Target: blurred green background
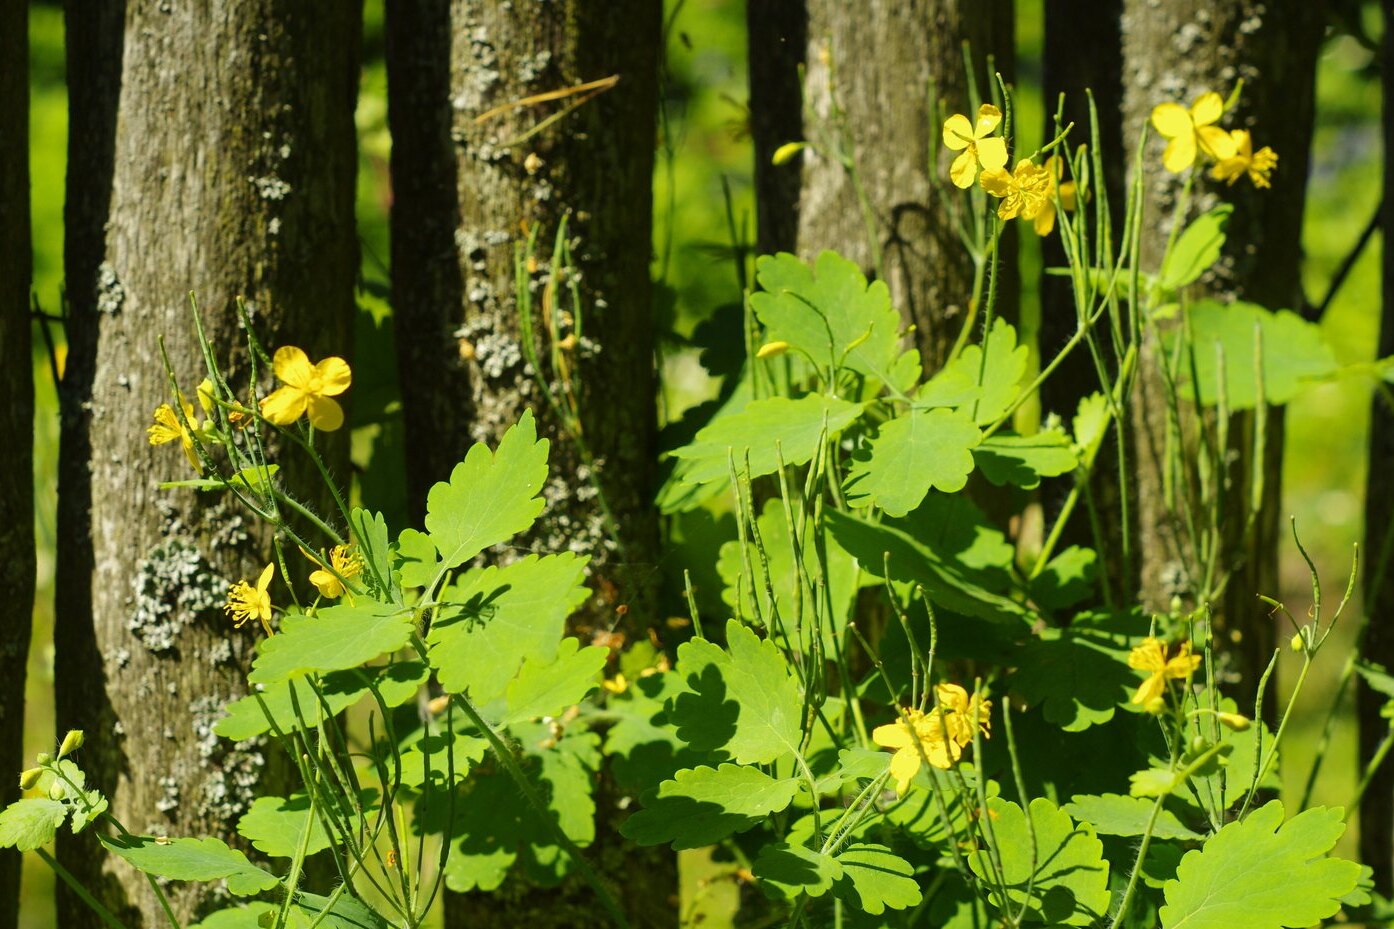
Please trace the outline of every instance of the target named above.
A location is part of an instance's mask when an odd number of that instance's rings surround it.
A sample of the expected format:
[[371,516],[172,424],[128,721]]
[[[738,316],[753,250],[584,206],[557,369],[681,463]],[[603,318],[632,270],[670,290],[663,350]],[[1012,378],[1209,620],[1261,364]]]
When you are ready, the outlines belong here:
[[[670,416],[714,391],[684,338],[719,306],[739,301],[725,200],[728,189],[737,228],[753,239],[752,150],[746,126],[746,51],[743,0],[668,0],[669,28],[655,192],[655,275],[665,286],[661,324],[675,331],[661,351],[665,409]],[[1380,90],[1370,43],[1346,34],[1332,34],[1321,53],[1314,158],[1304,234],[1307,253],[1305,281],[1309,298],[1318,301],[1377,206],[1381,181]],[[1310,389],[1289,406],[1283,498],[1329,587],[1342,587],[1354,544],[1361,539],[1370,381],[1353,377]],[[62,295],[63,197],[67,124],[62,9],[43,2],[31,6],[31,145],[35,293],[44,310],[57,313]],[[39,404],[35,441],[39,575],[26,716],[26,749],[31,753],[52,748],[52,577],[55,557],[54,513],[58,423],[53,380],[42,334],[36,330],[34,369]],[[364,309],[381,320],[388,249],[386,212],[390,201],[381,0],[366,3],[365,61],[359,106],[360,152],[358,222],[363,248]],[[1378,324],[1380,239],[1377,233],[1321,323],[1342,362],[1372,359]],[[1300,791],[1342,661],[1339,645],[1318,663],[1282,764],[1286,789]],[[1042,125],[1040,89],[1043,0],[1020,0],[1018,7],[1018,110],[1029,148]],[[1342,803],[1357,783],[1354,732],[1347,706],[1317,789],[1316,802]],[[716,925],[733,889],[693,861],[686,869],[684,913],[708,912],[707,925]],[[32,858],[25,863],[21,924],[28,929],[54,926],[48,869]],[[1283,590],[1264,592],[1285,600],[1295,616],[1305,612],[1311,595],[1305,568],[1294,547],[1283,545]],[[1027,281],[1040,263],[1037,242],[1025,235],[1022,262]],[[1369,2],[1361,9],[1366,29],[1378,38],[1378,7]],[[368,479],[392,483],[391,465],[374,461]],[[1029,286],[1022,320],[1027,331],[1038,314]],[[1354,826],[1337,852],[1354,855]],[[367,435],[354,437],[360,459],[371,445]]]

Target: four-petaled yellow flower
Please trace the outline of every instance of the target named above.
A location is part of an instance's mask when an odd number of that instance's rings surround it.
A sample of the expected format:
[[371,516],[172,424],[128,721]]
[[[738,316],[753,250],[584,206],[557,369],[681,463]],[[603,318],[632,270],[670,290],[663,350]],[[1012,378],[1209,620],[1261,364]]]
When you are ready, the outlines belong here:
[[1163,164],[1168,171],[1179,173],[1191,167],[1196,159],[1198,149],[1221,161],[1234,154],[1234,143],[1229,133],[1214,125],[1223,113],[1225,101],[1214,91],[1203,94],[1187,109],[1178,104],[1170,102],[1157,105],[1152,111],[1151,122],[1160,134],[1169,140],[1163,156]]
[[955,114],[946,120],[942,128],[943,143],[951,150],[962,152],[954,160],[950,168],[951,181],[959,188],[966,189],[972,186],[977,167],[981,165],[984,170],[1001,170],[1007,163],[1008,158],[1005,138],[990,135],[1002,121],[1001,110],[990,104],[983,104],[978,111],[976,124],[972,124],[964,114]]
[[276,376],[284,385],[261,401],[261,413],[267,420],[277,425],[290,425],[307,413],[311,426],[322,431],[333,431],[341,427],[344,419],[342,408],[331,398],[343,393],[351,384],[351,367],[341,358],[332,356],[312,365],[304,351],[295,346],[283,346],[276,351],[273,361]]
[[965,747],[972,742],[975,732],[980,730],[985,738],[990,738],[990,716],[992,703],[977,692],[970,697],[964,688],[956,684],[945,683],[937,685],[936,692],[939,708],[947,713],[946,722],[950,737],[959,745]]
[[1269,176],[1277,166],[1278,156],[1271,148],[1266,146],[1254,153],[1251,135],[1248,130],[1236,129],[1229,133],[1233,151],[1232,155],[1220,159],[1211,171],[1211,177],[1224,181],[1231,185],[1246,173],[1256,188],[1269,188],[1271,184]]
[[272,606],[268,590],[275,573],[274,563],[266,566],[254,587],[245,580],[240,581],[231,587],[225,609],[234,619],[235,626],[239,628],[245,623],[254,619],[259,621],[268,636],[274,634],[270,624],[272,613]]
[[896,783],[897,795],[904,795],[925,759],[935,767],[947,769],[962,755],[962,746],[951,736],[952,730],[942,709],[937,708],[926,714],[916,709],[906,709],[895,722],[877,727],[871,735],[876,745],[896,750],[890,762],[890,772]]
[[1000,219],[1009,220],[1018,217],[1035,220],[1049,198],[1053,182],[1048,171],[1027,159],[1022,159],[1017,164],[1013,172],[1009,174],[1004,168],[985,169],[980,176],[980,184],[987,193],[1001,200],[997,212]]
[[333,570],[329,570],[322,566],[310,574],[309,580],[327,600],[341,597],[345,592],[344,580],[351,580],[359,576],[363,569],[363,558],[352,545],[339,544],[334,546],[330,553],[330,566]]
[[1043,204],[1034,219],[1034,231],[1041,237],[1047,236],[1053,231],[1057,213],[1054,194],[1058,190],[1060,203],[1064,210],[1071,212],[1075,210],[1077,189],[1075,180],[1061,181],[1063,174],[1063,159],[1057,155],[1052,155],[1047,159],[1045,167],[1049,184]]
[[175,441],[179,441],[190,464],[197,471],[201,471],[201,466],[196,452],[193,438],[184,421],[193,429],[197,429],[197,421],[194,417],[193,406],[181,396],[180,401],[184,414],[183,422],[171,404],[162,404],[153,412],[154,424],[148,427],[147,432],[150,445],[160,445]]
[[1192,676],[1201,661],[1201,656],[1192,654],[1190,641],[1182,642],[1171,655],[1167,644],[1161,640],[1149,637],[1129,653],[1128,663],[1131,668],[1149,673],[1149,677],[1140,685],[1132,698],[1131,703],[1142,705],[1152,712],[1165,692],[1168,680],[1182,680]]

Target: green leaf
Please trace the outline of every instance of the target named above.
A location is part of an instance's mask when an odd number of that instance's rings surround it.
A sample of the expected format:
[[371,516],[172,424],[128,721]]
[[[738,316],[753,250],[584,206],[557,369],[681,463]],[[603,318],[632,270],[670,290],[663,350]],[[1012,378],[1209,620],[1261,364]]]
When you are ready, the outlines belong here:
[[[1258,400],[1256,350],[1261,336],[1264,399],[1271,404],[1284,404],[1296,396],[1307,383],[1331,376],[1337,369],[1335,358],[1319,327],[1284,309],[1273,313],[1257,305],[1238,301],[1227,305],[1211,300],[1202,300],[1192,304],[1186,314],[1193,347],[1196,380],[1200,390],[1200,404],[1216,405],[1220,391],[1218,353],[1223,353],[1225,398],[1230,410],[1252,409]],[[1191,378],[1180,378],[1182,393],[1192,397]]]
[[1071,425],[1075,444],[1081,449],[1088,449],[1101,440],[1108,426],[1110,414],[1108,400],[1102,393],[1095,392],[1081,399]]
[[1102,857],[1102,845],[1088,824],[1077,825],[1046,798],[1037,798],[1029,804],[1034,837],[1027,827],[1026,814],[1018,804],[995,798],[988,800],[989,813],[993,816],[992,829],[1007,899],[1003,900],[984,848],[969,854],[970,868],[983,880],[992,903],[1000,909],[1018,909],[1026,905],[1033,918],[1054,925],[1091,926],[1104,917],[1109,905],[1108,864]]
[[838,859],[806,847],[781,842],[764,846],[754,863],[752,870],[769,896],[791,900],[805,893],[810,898],[819,897],[831,890],[835,882],[843,877],[843,868]]
[[250,896],[277,886],[280,879],[249,862],[244,854],[216,838],[183,838],[171,840],[160,840],[150,837],[111,838],[98,836],[104,846],[142,872],[155,876],[187,881],[207,881],[225,879],[230,892],[238,896]]
[[508,540],[529,528],[546,504],[539,494],[547,478],[548,440],[537,438],[534,418],[530,409],[505,433],[494,454],[481,442],[471,447],[464,461],[455,466],[448,482],[437,483],[428,493],[425,526],[445,568],[461,565],[488,548]]
[[829,511],[826,516],[828,526],[840,545],[857,559],[865,573],[878,578],[886,572],[887,556],[892,580],[922,585],[935,605],[952,611],[996,622],[1027,618],[1033,616],[1023,606],[1008,598],[983,587],[979,573],[965,567],[956,559],[945,558],[896,523],[872,523],[838,511]]
[[468,691],[475,702],[483,706],[501,697],[526,660],[545,662],[554,660],[565,629],[566,618],[588,595],[583,583],[586,559],[569,552],[560,555],[530,556],[501,568],[493,566],[467,573],[441,595],[443,602],[427,638],[430,662],[437,670],[440,683],[449,694]]
[[352,533],[364,562],[364,577],[368,582],[371,590],[382,599],[398,604],[403,603],[401,591],[394,581],[391,565],[391,548],[387,524],[383,515],[359,507],[353,509],[350,514]]
[[743,473],[748,454],[751,477],[774,473],[779,466],[780,455],[785,465],[805,464],[813,458],[825,427],[829,438],[836,436],[862,414],[863,405],[811,393],[798,399],[775,397],[752,401],[740,412],[718,419],[700,431],[692,443],[673,452],[674,456],[686,463],[683,480],[695,484],[727,479],[731,460],[739,473]]
[[[923,766],[912,782],[912,789],[887,810],[886,820],[907,835],[916,846],[928,849],[944,846],[948,842],[957,842],[962,837],[970,834],[978,814],[978,803],[975,792],[943,791],[944,810],[947,814],[947,824],[941,812],[930,773]],[[979,775],[976,768],[970,763],[959,764],[958,772],[962,774],[970,788],[976,785]],[[984,791],[990,799],[1000,794],[1000,784],[990,779],[984,784]]]
[[327,929],[389,929],[389,923],[382,916],[348,893],[341,894],[331,905],[331,897],[302,892],[297,895],[288,929],[310,929],[321,912],[328,911],[318,925]]
[[[796,594],[800,586],[806,616],[812,616],[814,591],[810,584],[816,583],[820,570],[816,543],[820,528],[812,520],[808,521],[800,544],[806,582],[801,584],[783,505],[779,498],[765,501],[763,511],[756,522],[765,553],[775,605],[781,616],[792,619]],[[773,615],[758,548],[753,540],[745,542],[746,558],[742,558],[741,543],[732,539],[720,546],[717,568],[724,583],[722,600],[746,618]],[[824,530],[828,575],[824,580],[833,611],[832,622],[821,624],[825,654],[833,654],[833,643],[842,633],[856,593],[858,571],[856,561]],[[751,565],[753,576],[743,576],[746,560]]]
[[[400,754],[402,784],[420,789],[426,782],[428,763],[433,784],[443,784],[453,766],[454,783],[462,782],[487,753],[489,745],[486,739],[457,732],[451,733],[421,734],[419,731],[407,739]],[[445,753],[448,745],[449,756]]]
[[910,863],[880,845],[862,843],[849,845],[836,857],[844,876],[838,887],[839,896],[861,907],[867,914],[878,915],[888,909],[904,909],[919,904],[923,896],[914,877],[914,870]]
[[[1140,836],[1145,834],[1155,801],[1114,794],[1097,795],[1076,795],[1062,808],[1075,819],[1089,822],[1098,834],[1125,836]],[[1197,840],[1204,837],[1186,826],[1169,810],[1164,808],[1159,811],[1152,833],[1155,838]]]
[[979,443],[982,434],[966,413],[942,409],[913,410],[881,425],[869,448],[855,456],[845,486],[848,502],[854,506],[876,505],[892,516],[903,516],[918,506],[932,488],[952,493],[963,489],[973,468],[973,450]]
[[986,425],[1000,418],[1016,398],[1029,358],[1029,348],[1018,344],[1015,328],[998,317],[986,341],[986,349],[976,344],[965,347],[958,357],[919,390],[915,398],[916,406],[929,407],[951,406],[965,411],[976,424]]
[[251,683],[274,684],[306,673],[335,671],[359,667],[385,654],[403,648],[410,639],[414,628],[411,613],[400,608],[360,598],[356,604],[343,603],[320,609],[315,616],[296,614],[285,617],[279,633],[262,641],[248,679]]
[[32,851],[52,841],[58,828],[62,825],[67,813],[66,805],[56,800],[30,798],[16,801],[0,813],[0,848],[11,847],[21,852]]
[[260,901],[254,901],[244,905],[222,909],[210,914],[201,921],[188,927],[188,929],[264,929],[261,922],[264,917],[270,919],[279,910],[272,904]]
[[258,797],[247,812],[238,821],[237,832],[258,850],[270,857],[293,857],[299,848],[301,839],[307,827],[311,830],[305,854],[314,854],[329,847],[330,840],[318,815],[312,816],[308,797],[302,792],[288,797]]
[[440,558],[430,537],[424,533],[414,529],[406,529],[400,534],[395,553],[400,583],[407,587],[424,587],[433,582],[438,575],[440,567]]
[[1224,242],[1226,225],[1234,208],[1232,204],[1222,204],[1193,220],[1176,240],[1162,267],[1159,277],[1160,285],[1167,290],[1175,290],[1194,282],[1219,260]]
[[1341,898],[1355,888],[1360,874],[1360,865],[1327,856],[1345,830],[1341,810],[1318,807],[1304,811],[1285,823],[1282,801],[1273,800],[1243,820],[1227,824],[1200,849],[1186,853],[1178,868],[1177,879],[1164,885],[1166,903],[1160,910],[1163,929],[1232,929],[1241,918],[1245,929],[1280,929],[1315,925],[1338,912]]
[[724,750],[739,764],[768,764],[796,750],[800,739],[801,692],[785,660],[773,642],[762,639],[732,618],[727,625],[727,651],[704,639],[693,639],[679,646],[677,670],[689,689],[675,698],[669,720],[677,727],[678,736],[698,751],[713,752]]
[[[1274,750],[1275,741],[1272,732],[1260,721],[1253,721],[1248,729],[1236,732],[1215,724],[1213,718],[1193,717],[1187,720],[1186,737],[1188,743],[1198,735],[1211,740],[1216,734],[1225,743],[1226,751],[1219,757],[1223,765],[1209,772],[1199,772],[1192,779],[1196,791],[1209,803],[1219,802],[1225,810],[1230,809],[1247,795],[1260,762],[1260,750],[1264,757]],[[1259,787],[1278,787],[1278,774],[1281,751],[1274,753],[1271,767]],[[1238,705],[1231,698],[1221,698],[1218,707],[1221,712],[1239,713]],[[1208,696],[1203,692],[1201,706],[1209,706]]]
[[1031,599],[1041,607],[1050,610],[1057,610],[1074,605],[1090,596],[1094,589],[1097,558],[1094,550],[1072,545],[1051,559],[1039,575],[1030,582]]
[[506,691],[507,713],[500,723],[504,725],[544,716],[558,716],[566,709],[578,703],[591,691],[599,686],[600,677],[609,655],[609,648],[591,645],[581,650],[578,639],[567,638],[562,640],[553,661],[525,660],[517,677],[508,684]]
[[629,817],[621,828],[622,834],[641,845],[671,844],[674,850],[706,846],[757,825],[771,815],[787,808],[799,790],[799,781],[795,778],[774,779],[757,768],[732,764],[723,764],[716,768],[704,766],[678,772],[673,779],[663,781],[654,792],[643,799],[643,809]]
[[1013,678],[1013,687],[1029,703],[1042,705],[1045,719],[1067,731],[1079,731],[1111,720],[1119,704],[1128,700],[1128,688],[1137,686],[1137,675],[1127,664],[1127,641],[1106,638],[1084,623],[1078,628],[1047,628],[1035,639],[1023,646],[1015,662],[1017,670]]
[[306,725],[312,727],[325,717],[325,703],[331,716],[359,702],[375,685],[389,706],[398,706],[414,695],[427,678],[428,670],[422,661],[397,661],[381,667],[347,669],[327,674],[317,680],[324,700],[322,705],[308,681],[303,677],[262,686],[260,692],[232,701],[225,707],[226,715],[215,723],[213,732],[224,738],[239,742],[271,731],[273,726],[266,713],[282,732],[288,732],[299,724],[295,712],[296,704]]
[[985,440],[973,450],[973,458],[977,467],[990,482],[999,486],[1010,485],[1033,489],[1039,485],[1041,478],[1059,476],[1073,471],[1078,461],[1069,438],[1060,429],[1047,429],[1030,436],[998,433]]
[[760,290],[750,296],[751,307],[768,332],[768,339],[788,342],[792,350],[805,354],[824,377],[833,368],[844,367],[893,385],[903,382],[901,367],[904,363],[900,335],[901,322],[884,281],[868,284],[858,264],[826,250],[817,257],[812,267],[790,253],[759,257],[756,266]]
[[705,754],[691,750],[678,736],[674,727],[668,723],[666,703],[684,689],[677,672],[665,671],[634,679],[625,693],[607,698],[606,710],[617,718],[607,731],[604,750],[616,782],[624,789],[637,795],[659,782],[673,777],[678,770],[695,766],[706,758]]

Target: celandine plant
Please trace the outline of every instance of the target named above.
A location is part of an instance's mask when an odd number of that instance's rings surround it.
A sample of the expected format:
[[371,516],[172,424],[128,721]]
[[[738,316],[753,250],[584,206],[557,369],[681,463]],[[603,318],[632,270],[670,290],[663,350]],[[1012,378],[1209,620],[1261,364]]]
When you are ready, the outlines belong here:
[[[260,641],[245,697],[231,702],[215,730],[230,741],[271,736],[299,772],[299,791],[261,798],[233,825],[249,855],[216,837],[131,835],[77,766],[78,732],[20,777],[27,796],[0,814],[0,844],[37,852],[71,882],[44,849],[65,822],[148,875],[157,898],[166,880],[218,882],[245,902],[206,916],[199,927],[419,927],[446,887],[489,892],[513,872],[539,885],[582,879],[617,926],[627,926],[621,892],[592,870],[582,850],[596,838],[595,787],[632,798],[619,832],[634,844],[724,848],[734,877],[763,891],[765,923],[807,926],[1282,928],[1378,907],[1361,866],[1330,857],[1348,812],[1269,799],[1293,701],[1347,601],[1327,617],[1320,604],[1294,631],[1304,668],[1275,733],[1262,724],[1267,674],[1251,707],[1219,692],[1206,601],[1224,582],[1210,557],[1219,529],[1214,460],[1193,473],[1203,510],[1187,514],[1200,605],[1147,617],[1100,577],[1094,550],[1060,546],[1062,525],[1087,497],[1087,479],[1131,395],[1141,340],[1155,331],[1172,348],[1166,368],[1170,414],[1207,450],[1229,411],[1280,402],[1337,367],[1317,330],[1284,311],[1190,300],[1186,290],[1218,259],[1228,206],[1188,221],[1184,197],[1160,267],[1139,268],[1141,160],[1119,237],[1112,233],[1096,144],[1070,147],[1069,126],[1043,150],[1010,161],[1010,99],[999,99],[943,123],[960,233],[979,269],[969,326],[941,370],[927,372],[904,342],[887,287],[830,251],[809,265],[789,254],[761,257],[746,308],[744,373],[673,460],[659,505],[676,515],[729,496],[736,536],[714,552],[726,622],[705,626],[689,586],[693,636],[669,655],[641,636],[622,651],[567,636],[567,618],[585,599],[586,559],[567,552],[482,563],[542,513],[548,446],[527,413],[492,450],[479,444],[429,496],[423,528],[394,528],[332,487],[338,511],[320,515],[290,496],[264,451],[271,430],[321,467],[316,434],[339,428],[351,370],[340,358],[312,362],[296,347],[251,351],[281,385],[266,398],[235,396],[204,340],[207,377],[190,403],[175,385],[149,432],[152,443],[178,443],[199,476],[175,484],[233,496],[276,529],[275,559],[229,592],[229,621]],[[1028,350],[995,311],[999,236],[1014,218],[1063,242],[1079,326],[1060,354],[1028,381]],[[1188,192],[1209,160],[1213,180],[1267,185],[1277,156],[1220,127],[1225,102],[1209,93],[1188,109],[1165,103],[1152,116]],[[1069,475],[1076,487],[1036,551],[1021,551],[977,505],[988,495],[1018,501],[1044,478]],[[1091,352],[1101,384],[1069,421],[1017,432],[1017,412],[1071,351]],[[320,856],[334,880],[307,887],[305,861]],[[302,603],[289,579],[304,576],[317,595]],[[113,927],[121,925],[82,886],[73,886]],[[1391,679],[1351,661],[1377,684]]]

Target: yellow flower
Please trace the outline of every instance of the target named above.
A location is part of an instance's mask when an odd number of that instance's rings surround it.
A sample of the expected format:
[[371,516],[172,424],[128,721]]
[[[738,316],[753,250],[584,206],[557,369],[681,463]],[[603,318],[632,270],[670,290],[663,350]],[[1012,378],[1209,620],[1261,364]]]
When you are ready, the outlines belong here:
[[148,427],[147,432],[150,445],[160,445],[175,441],[179,441],[190,464],[197,471],[201,471],[201,467],[190,431],[185,426],[185,420],[191,428],[197,429],[197,422],[194,418],[192,405],[181,395],[179,399],[184,413],[184,422],[169,404],[161,404],[153,413],[154,424]]
[[626,691],[629,685],[626,676],[622,673],[617,673],[613,678],[602,680],[602,687],[609,693],[618,695]]
[[990,738],[990,716],[992,704],[978,693],[974,693],[971,698],[963,687],[955,684],[939,684],[936,689],[939,708],[947,712],[946,722],[950,736],[959,746],[966,746],[971,743],[976,730],[981,730],[984,736]]
[[1234,154],[1219,160],[1212,170],[1210,175],[1217,180],[1225,180],[1230,186],[1246,173],[1256,188],[1268,188],[1272,185],[1268,177],[1277,166],[1278,156],[1270,147],[1265,146],[1257,152],[1253,151],[1251,135],[1248,130],[1238,129],[1229,132]]
[[1006,164],[1008,159],[1005,138],[990,135],[1002,121],[1001,111],[993,105],[984,104],[979,108],[976,124],[970,123],[968,117],[962,114],[955,114],[945,121],[942,128],[943,143],[951,150],[962,152],[954,160],[950,168],[951,181],[958,187],[964,189],[971,188],[978,165],[987,170],[1001,170]]
[[877,727],[871,735],[876,745],[896,750],[890,762],[890,773],[896,782],[898,795],[905,795],[910,783],[926,759],[935,767],[947,769],[962,756],[962,748],[956,741],[945,736],[948,722],[941,710],[936,709],[927,714],[915,709],[907,709],[896,722]]
[[275,572],[274,564],[268,564],[261,574],[255,587],[243,579],[231,587],[225,609],[234,619],[235,626],[239,628],[245,623],[254,619],[259,620],[268,636],[274,634],[270,624],[272,609],[268,589]]
[[1149,637],[1131,651],[1127,662],[1133,669],[1149,672],[1149,676],[1138,688],[1130,702],[1148,707],[1148,712],[1156,712],[1152,708],[1165,692],[1167,679],[1187,679],[1200,664],[1201,656],[1191,654],[1191,644],[1185,641],[1178,647],[1175,654],[1169,657],[1167,644],[1158,639]]
[[1076,205],[1076,181],[1060,182],[1063,172],[1063,159],[1057,155],[1053,155],[1048,158],[1045,166],[1049,183],[1044,202],[1034,220],[1034,230],[1036,234],[1043,237],[1049,235],[1053,230],[1056,219],[1056,208],[1054,194],[1058,188],[1061,205],[1066,211],[1073,212]]
[[1151,123],[1161,135],[1169,140],[1163,156],[1163,164],[1168,171],[1179,173],[1191,167],[1195,160],[1198,149],[1219,160],[1232,157],[1234,143],[1226,131],[1214,125],[1223,113],[1224,103],[1218,92],[1207,92],[1198,97],[1189,110],[1176,103],[1163,103],[1154,108],[1151,115]]
[[1002,200],[997,212],[1000,219],[1009,220],[1020,216],[1026,219],[1036,219],[1048,200],[1053,182],[1048,171],[1027,159],[1021,159],[1010,174],[1002,168],[985,169],[980,176],[980,184],[986,192]]
[[276,351],[273,361],[276,376],[284,385],[261,401],[261,413],[267,420],[277,425],[290,425],[307,413],[311,426],[322,431],[336,431],[343,423],[343,411],[339,404],[330,398],[344,392],[351,384],[351,368],[342,358],[331,356],[312,366],[305,351],[293,346],[283,346]]
[[351,580],[361,574],[363,567],[362,556],[351,545],[338,544],[330,551],[330,566],[333,570],[326,570],[323,566],[310,574],[309,579],[323,597],[334,600],[344,594],[345,588],[341,580]]

